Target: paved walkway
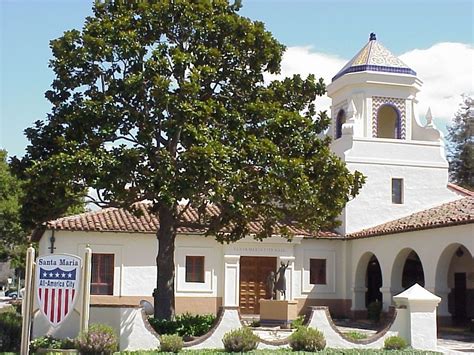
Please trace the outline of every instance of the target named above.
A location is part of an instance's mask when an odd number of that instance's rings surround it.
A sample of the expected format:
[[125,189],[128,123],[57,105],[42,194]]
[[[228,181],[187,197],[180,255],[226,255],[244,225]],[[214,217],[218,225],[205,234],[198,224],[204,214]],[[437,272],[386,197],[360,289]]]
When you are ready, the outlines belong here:
[[450,354],[454,355],[459,354],[474,354],[474,336],[465,335],[449,334],[440,334],[438,338],[438,346],[439,350],[446,354]]

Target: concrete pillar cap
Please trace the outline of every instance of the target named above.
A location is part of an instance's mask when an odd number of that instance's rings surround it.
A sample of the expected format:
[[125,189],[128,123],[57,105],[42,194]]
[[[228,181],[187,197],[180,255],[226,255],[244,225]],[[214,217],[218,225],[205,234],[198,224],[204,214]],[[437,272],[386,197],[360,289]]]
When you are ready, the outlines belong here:
[[420,302],[433,303],[438,304],[441,300],[441,298],[435,295],[424,288],[418,284],[413,285],[413,286],[399,294],[393,297],[393,300],[398,304],[405,304],[415,302]]

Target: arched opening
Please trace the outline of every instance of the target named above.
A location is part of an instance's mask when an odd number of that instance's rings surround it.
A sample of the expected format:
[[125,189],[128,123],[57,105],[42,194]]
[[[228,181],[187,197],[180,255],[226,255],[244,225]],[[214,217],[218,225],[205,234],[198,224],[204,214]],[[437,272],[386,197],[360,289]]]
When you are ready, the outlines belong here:
[[447,294],[447,309],[451,317],[451,322],[455,325],[463,326],[468,324],[469,320],[474,318],[474,260],[473,256],[467,248],[463,245],[457,243],[449,246],[444,250],[439,259],[436,271],[436,290],[446,290]]
[[400,139],[400,117],[398,112],[393,106],[389,105],[384,105],[379,108],[377,115],[377,138],[391,138]]
[[424,287],[425,283],[424,270],[420,259],[417,253],[412,248],[404,248],[399,252],[394,261],[391,273],[391,288],[394,295],[395,295],[407,289],[416,283]]
[[379,291],[382,286],[382,274],[381,270],[380,265],[376,256],[373,254],[368,263],[366,273],[366,298],[365,302],[366,308],[370,304],[377,301],[382,303],[382,293]]
[[342,135],[342,126],[346,121],[346,114],[344,110],[342,108],[338,113],[336,119],[336,123],[335,138],[337,139],[341,137]]
[[421,286],[425,286],[424,274],[423,267],[421,261],[416,252],[411,251],[407,257],[403,268],[401,285],[403,289],[407,289],[417,283]]

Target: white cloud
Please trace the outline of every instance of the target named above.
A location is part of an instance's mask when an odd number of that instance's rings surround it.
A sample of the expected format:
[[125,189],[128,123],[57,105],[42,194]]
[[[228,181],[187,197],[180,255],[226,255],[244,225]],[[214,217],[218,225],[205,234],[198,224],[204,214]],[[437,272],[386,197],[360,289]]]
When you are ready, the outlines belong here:
[[[474,57],[474,50],[472,46],[460,43],[438,43],[427,49],[415,49],[401,55],[400,59],[417,72],[417,76],[423,81],[423,86],[417,96],[419,103],[418,108],[420,116],[424,117],[428,107],[432,109],[433,117],[443,124],[447,124],[458,109],[461,98],[461,94],[465,93],[469,95],[473,95],[474,71],[473,63]],[[283,57],[281,74],[277,76],[267,76],[266,80],[299,74],[304,77],[311,73],[315,74],[317,78],[323,77],[327,85],[331,82],[331,78],[346,64],[348,60],[334,55],[313,51],[313,47],[289,47]],[[325,96],[317,99],[317,110],[328,110],[331,103],[329,97]]]
[[418,110],[418,114],[424,117],[428,107],[431,107],[433,117],[437,118],[445,124],[448,124],[458,109],[462,99],[461,94],[465,93],[471,96],[474,92],[473,88],[474,82],[474,49],[472,46],[460,43],[438,43],[427,49],[416,49],[400,55],[400,59],[417,72],[417,76],[424,82],[421,91],[416,95],[419,101]]
[[[266,79],[280,79],[284,77],[291,76],[298,74],[305,78],[308,74],[314,74],[318,80],[321,76],[327,85],[331,82],[331,78],[344,66],[347,60],[341,58],[333,55],[312,51],[312,47],[309,46],[305,47],[288,47],[282,58],[281,69],[281,75],[273,76],[268,75]],[[318,97],[316,101],[318,111],[322,111],[327,110],[329,115],[330,113],[329,108],[331,104],[331,100],[326,95],[320,98]]]

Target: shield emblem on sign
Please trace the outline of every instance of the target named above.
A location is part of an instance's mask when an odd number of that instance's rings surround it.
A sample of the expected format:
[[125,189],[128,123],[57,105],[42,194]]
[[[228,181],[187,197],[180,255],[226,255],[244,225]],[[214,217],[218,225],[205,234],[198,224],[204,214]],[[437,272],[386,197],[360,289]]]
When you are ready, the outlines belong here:
[[56,327],[60,325],[74,309],[74,305],[78,297],[80,284],[81,268],[81,258],[73,255],[63,254],[49,254],[51,255],[42,256],[37,259],[36,268],[37,297],[40,310],[48,320],[52,326]]

